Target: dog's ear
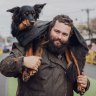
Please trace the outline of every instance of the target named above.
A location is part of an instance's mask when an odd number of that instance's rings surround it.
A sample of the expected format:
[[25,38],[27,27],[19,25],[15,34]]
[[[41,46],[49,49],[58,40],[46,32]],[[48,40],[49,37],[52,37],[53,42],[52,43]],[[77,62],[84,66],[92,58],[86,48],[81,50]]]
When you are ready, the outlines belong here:
[[34,8],[37,13],[40,13],[43,8],[46,4],[46,3],[42,4],[38,4],[34,5]]
[[19,12],[20,8],[21,7],[14,7],[14,8],[7,10],[7,12],[12,12],[10,13]]

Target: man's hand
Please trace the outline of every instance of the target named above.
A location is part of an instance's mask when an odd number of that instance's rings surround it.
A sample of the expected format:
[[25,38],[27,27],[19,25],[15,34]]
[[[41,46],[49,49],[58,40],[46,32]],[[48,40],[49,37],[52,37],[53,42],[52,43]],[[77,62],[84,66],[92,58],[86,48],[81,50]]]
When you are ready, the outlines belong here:
[[[84,90],[87,86],[87,77],[88,76],[84,75],[83,71],[81,76],[80,74],[77,79],[77,83],[80,84],[81,88],[84,88]],[[79,92],[80,91],[82,90],[78,88]]]
[[24,66],[31,69],[38,71],[38,67],[40,66],[41,62],[41,57],[35,56],[26,56],[28,57],[24,57]]

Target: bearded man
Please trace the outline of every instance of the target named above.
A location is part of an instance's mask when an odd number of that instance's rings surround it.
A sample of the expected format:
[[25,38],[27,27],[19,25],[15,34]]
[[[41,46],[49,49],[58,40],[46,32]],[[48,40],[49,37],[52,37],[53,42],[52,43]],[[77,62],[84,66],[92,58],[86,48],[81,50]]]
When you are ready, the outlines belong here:
[[[73,90],[78,93],[82,94],[82,90],[83,88],[83,93],[87,91],[85,90],[88,90],[90,83],[86,75],[85,76],[83,70],[85,63],[85,57],[88,51],[87,46],[82,37],[79,33],[77,29],[74,27],[73,22],[68,16],[64,15],[57,15],[52,21],[44,25],[41,26],[37,28],[39,28],[44,29],[43,34],[46,34],[42,37],[44,37],[43,41],[41,35],[38,40],[33,38],[29,40],[33,40],[32,41],[33,52],[35,55],[29,56],[25,56],[26,50],[24,46],[20,46],[26,43],[23,41],[27,39],[21,40],[23,44],[14,44],[13,47],[12,51],[8,57],[1,61],[0,68],[0,72],[4,75],[8,77],[17,77],[18,79],[18,85],[17,96],[73,96]],[[34,71],[33,72],[29,79],[25,82],[23,80],[21,75],[25,67],[29,69]],[[37,57],[35,53],[36,53],[40,52],[41,48],[42,50],[41,55],[38,56]],[[43,30],[40,30],[39,29],[34,32],[36,33],[35,34],[39,33]],[[28,37],[27,38],[29,39],[31,35]],[[47,29],[47,31],[44,30]],[[37,32],[38,30],[39,30],[39,32]],[[39,50],[38,48],[39,46]]]

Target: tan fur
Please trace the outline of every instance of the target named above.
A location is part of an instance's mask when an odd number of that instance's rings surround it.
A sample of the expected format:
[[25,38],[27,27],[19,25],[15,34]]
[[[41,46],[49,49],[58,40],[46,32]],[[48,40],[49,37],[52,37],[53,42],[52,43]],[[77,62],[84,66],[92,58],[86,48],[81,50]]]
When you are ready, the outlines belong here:
[[19,29],[22,30],[26,28],[26,27],[30,25],[30,24],[29,20],[26,19],[23,21],[22,22],[19,26]]
[[[40,56],[41,57],[43,52],[43,48],[39,45],[38,44],[38,48],[37,48],[35,53],[33,55],[33,50],[31,46],[30,48],[26,50],[26,56],[33,56],[31,55]],[[29,78],[33,75],[35,75],[33,74],[37,72],[36,71],[31,69],[26,68],[23,72],[22,77],[24,82],[25,81],[29,80]],[[27,72],[28,72],[28,73],[27,74]]]
[[[71,62],[71,57],[69,56],[72,56],[74,63],[77,69],[78,77],[80,74],[80,70],[78,64],[78,63],[74,54],[71,50],[70,53],[72,54],[69,54],[68,50],[66,50],[65,55],[66,55],[67,63],[68,63],[67,68],[70,66]],[[80,90],[80,94],[84,94],[85,93],[85,89],[80,86],[82,85],[78,84],[78,89]]]
[[[82,74],[80,74],[80,70],[78,64],[78,63],[75,56],[71,50],[71,55],[74,61],[74,63],[77,69],[78,76]],[[78,82],[78,89],[80,90],[80,94],[83,95],[85,92],[85,88],[82,88],[80,84]]]
[[67,61],[68,65],[67,63],[67,68],[70,66],[71,62],[71,58],[69,53],[67,49],[65,53],[65,54]]

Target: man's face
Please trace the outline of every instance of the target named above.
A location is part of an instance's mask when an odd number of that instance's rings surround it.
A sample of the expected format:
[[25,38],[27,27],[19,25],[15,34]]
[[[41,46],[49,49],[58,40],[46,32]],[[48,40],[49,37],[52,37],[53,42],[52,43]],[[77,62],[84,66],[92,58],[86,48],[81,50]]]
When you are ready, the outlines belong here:
[[67,25],[63,24],[65,23],[60,22],[57,20],[55,24],[51,30],[50,35],[50,39],[57,48],[60,48],[62,45],[67,43],[70,35],[71,27]]

